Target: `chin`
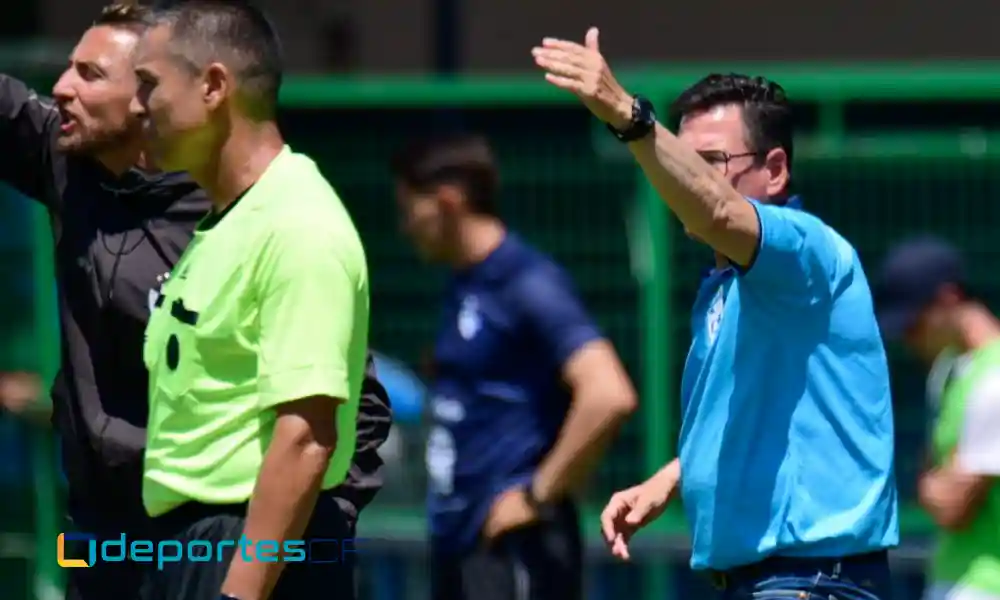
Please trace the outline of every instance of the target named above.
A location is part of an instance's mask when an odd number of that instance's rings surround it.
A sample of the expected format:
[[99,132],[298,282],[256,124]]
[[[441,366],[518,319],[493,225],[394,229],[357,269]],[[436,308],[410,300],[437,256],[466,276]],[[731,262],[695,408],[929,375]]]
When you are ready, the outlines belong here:
[[76,135],[69,136],[60,136],[56,142],[56,148],[59,152],[76,155],[87,155],[92,153],[92,150],[85,140]]

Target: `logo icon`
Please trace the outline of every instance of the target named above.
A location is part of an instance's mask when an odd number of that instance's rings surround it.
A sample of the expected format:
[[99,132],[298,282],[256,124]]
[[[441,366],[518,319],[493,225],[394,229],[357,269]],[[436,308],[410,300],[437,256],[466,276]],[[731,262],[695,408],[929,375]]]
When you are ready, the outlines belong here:
[[462,302],[458,317],[457,325],[459,333],[464,340],[469,341],[478,333],[482,326],[482,319],[479,312],[479,302],[477,296],[467,296]]
[[[97,557],[96,546],[96,541],[94,537],[86,534],[72,533],[60,533],[57,537],[57,562],[60,567],[65,568],[88,568],[94,565]],[[88,559],[67,557],[67,542],[72,542],[74,541],[86,541],[88,549]]]

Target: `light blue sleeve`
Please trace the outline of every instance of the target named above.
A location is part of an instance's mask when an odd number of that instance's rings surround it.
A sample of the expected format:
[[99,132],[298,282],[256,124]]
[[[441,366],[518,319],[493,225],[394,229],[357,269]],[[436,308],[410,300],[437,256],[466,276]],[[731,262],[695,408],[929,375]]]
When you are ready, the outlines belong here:
[[740,270],[744,284],[751,287],[755,293],[776,300],[796,305],[812,305],[830,300],[840,270],[841,254],[837,237],[830,228],[818,218],[798,209],[764,204],[751,200],[757,212],[760,225],[760,238],[757,252],[749,268]]

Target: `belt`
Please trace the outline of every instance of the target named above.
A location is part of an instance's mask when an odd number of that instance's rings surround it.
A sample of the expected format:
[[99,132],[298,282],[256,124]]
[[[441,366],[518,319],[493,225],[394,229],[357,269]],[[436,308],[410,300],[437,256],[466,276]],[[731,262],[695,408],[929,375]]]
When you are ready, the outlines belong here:
[[726,590],[740,583],[755,580],[759,580],[784,571],[809,570],[838,574],[846,567],[870,565],[888,562],[888,555],[885,549],[868,553],[838,557],[796,557],[772,556],[758,562],[733,568],[725,571],[709,570],[708,573],[712,586],[718,590]]

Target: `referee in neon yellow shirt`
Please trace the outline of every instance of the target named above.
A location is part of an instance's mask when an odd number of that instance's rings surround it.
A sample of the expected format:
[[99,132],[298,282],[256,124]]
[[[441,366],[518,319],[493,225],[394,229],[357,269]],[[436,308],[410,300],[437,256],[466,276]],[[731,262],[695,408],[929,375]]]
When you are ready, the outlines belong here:
[[[157,13],[137,49],[136,70],[141,86],[132,108],[146,119],[154,161],[166,171],[187,171],[208,193],[214,206],[174,270],[147,328],[144,356],[150,375],[150,412],[142,498],[166,539],[182,544],[185,556],[151,571],[142,598],[163,600],[268,599],[353,598],[354,590],[347,522],[329,491],[345,479],[355,446],[355,421],[366,356],[369,307],[367,268],[362,244],[346,209],[312,161],[286,147],[274,121],[282,68],[276,35],[264,16],[245,2],[193,0]],[[303,557],[287,551],[285,540],[332,539]]]

